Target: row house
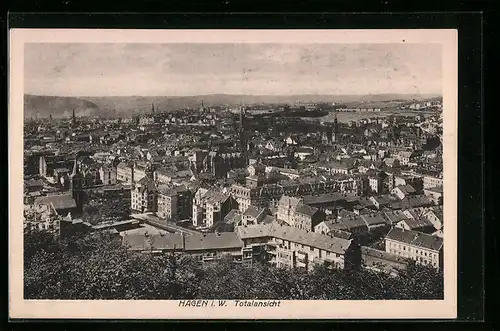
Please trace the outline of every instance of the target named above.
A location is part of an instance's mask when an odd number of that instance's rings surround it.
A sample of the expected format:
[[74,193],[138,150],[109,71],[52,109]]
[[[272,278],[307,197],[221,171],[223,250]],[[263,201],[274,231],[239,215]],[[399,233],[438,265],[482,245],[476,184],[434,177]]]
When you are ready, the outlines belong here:
[[393,227],[385,237],[385,244],[386,252],[392,253],[402,257],[414,260],[418,264],[430,265],[438,269],[443,267],[443,239],[440,237],[401,228]]
[[432,176],[424,176],[423,179],[423,188],[426,189],[436,187],[443,186],[443,178]]

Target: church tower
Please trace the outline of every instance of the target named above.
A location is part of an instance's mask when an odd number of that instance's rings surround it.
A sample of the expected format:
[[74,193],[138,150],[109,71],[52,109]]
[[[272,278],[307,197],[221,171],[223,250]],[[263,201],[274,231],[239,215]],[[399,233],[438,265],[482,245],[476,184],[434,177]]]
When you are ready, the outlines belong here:
[[76,117],[75,110],[73,107],[72,114],[72,125],[75,126],[76,126]]
[[246,140],[244,123],[245,115],[245,111],[243,106],[240,107],[239,129],[239,147],[242,157],[244,160],[244,166],[246,167],[248,164],[247,142]]
[[335,110],[334,126],[333,127],[332,137],[331,139],[332,143],[334,143],[338,142],[338,126],[337,111]]
[[70,185],[72,196],[76,203],[77,211],[80,212],[82,211],[83,201],[83,191],[85,179],[81,173],[78,164],[76,156],[73,167],[73,171],[70,178]]

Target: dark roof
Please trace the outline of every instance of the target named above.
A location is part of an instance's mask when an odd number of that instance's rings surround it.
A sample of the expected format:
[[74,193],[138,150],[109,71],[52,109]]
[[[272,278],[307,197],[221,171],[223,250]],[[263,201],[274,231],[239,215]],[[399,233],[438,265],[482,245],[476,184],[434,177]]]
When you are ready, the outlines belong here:
[[146,189],[149,191],[156,191],[157,189],[155,182],[150,178],[146,176],[147,177],[143,177],[140,181],[139,179],[138,184],[140,186],[141,190],[145,190]]
[[410,219],[405,219],[404,222],[408,225],[410,229],[417,229],[428,228],[433,227],[433,225],[430,221],[425,218],[418,218],[414,219],[412,218],[408,218]]
[[303,197],[303,203],[307,205],[316,204],[333,203],[341,201],[346,201],[346,197],[343,196],[337,193],[338,194],[333,193],[335,194],[325,194],[316,196],[312,195],[306,196]]
[[443,240],[441,237],[433,236],[428,234],[422,233],[418,233],[416,238],[415,239],[412,243],[414,245],[430,249],[437,251],[439,251],[443,245]]
[[308,205],[303,204],[298,207],[297,208],[295,212],[299,214],[305,215],[311,217],[320,209],[317,208],[308,206]]
[[356,228],[365,228],[367,231],[367,226],[366,224],[360,216],[356,217],[341,218],[340,221],[341,222],[350,230]]

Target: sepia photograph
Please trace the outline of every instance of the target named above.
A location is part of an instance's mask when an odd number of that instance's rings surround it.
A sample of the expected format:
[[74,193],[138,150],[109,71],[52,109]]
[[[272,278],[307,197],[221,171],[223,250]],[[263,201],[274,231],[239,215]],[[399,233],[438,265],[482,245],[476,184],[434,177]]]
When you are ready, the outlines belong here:
[[10,85],[10,286],[11,318],[263,318],[452,318],[456,316],[457,195],[456,191],[457,91],[457,35],[455,30],[291,30],[285,31],[203,30],[16,30],[11,30]]

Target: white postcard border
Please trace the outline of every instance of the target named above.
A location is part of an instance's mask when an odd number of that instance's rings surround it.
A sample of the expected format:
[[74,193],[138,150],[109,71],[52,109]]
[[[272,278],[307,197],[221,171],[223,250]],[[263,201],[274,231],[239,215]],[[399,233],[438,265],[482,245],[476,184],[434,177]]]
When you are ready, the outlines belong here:
[[[63,318],[82,319],[285,319],[452,319],[457,317],[457,194],[458,78],[458,30],[443,29],[429,30],[422,29],[400,30],[203,30],[140,30],[90,29],[11,29],[9,49],[9,283],[9,318],[58,319]],[[271,308],[235,307],[230,299],[226,308],[197,307],[191,308],[179,307],[179,301],[156,301],[56,300],[23,300],[23,172],[23,147],[24,43],[48,43],[346,43],[438,43],[442,45],[443,90],[444,215],[445,241],[444,258],[444,300],[395,301],[356,301],[290,301],[282,300],[280,306]]]

